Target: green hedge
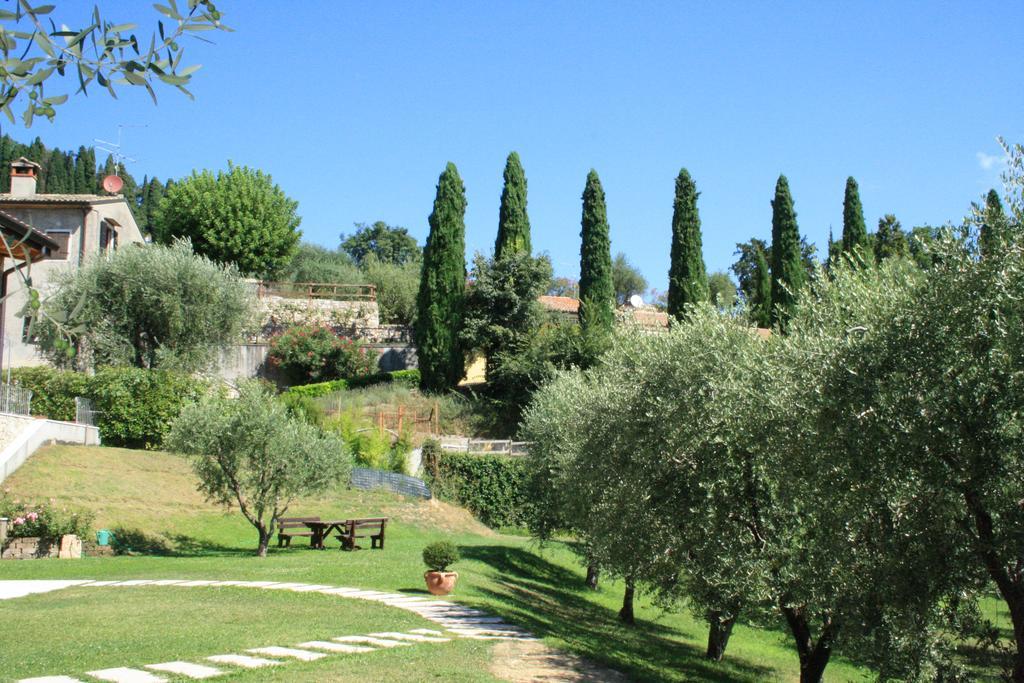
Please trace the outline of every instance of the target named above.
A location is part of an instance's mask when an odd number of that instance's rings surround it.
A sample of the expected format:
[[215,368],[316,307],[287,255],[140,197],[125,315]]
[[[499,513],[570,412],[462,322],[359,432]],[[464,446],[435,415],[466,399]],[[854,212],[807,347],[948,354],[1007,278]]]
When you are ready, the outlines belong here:
[[412,387],[418,387],[420,380],[420,371],[416,369],[378,373],[352,378],[290,387],[286,393],[295,395],[306,396],[314,398],[327,395],[335,392],[387,383],[396,383]]
[[210,391],[212,385],[207,381],[171,371],[130,368],[104,368],[91,375],[42,367],[13,369],[13,377],[21,385],[33,391],[32,412],[52,419],[70,421],[75,419],[74,397],[79,396],[90,399],[97,414],[96,419],[104,445],[152,449],[160,447],[172,420],[177,417],[182,407]]
[[522,459],[505,456],[442,452],[438,459],[438,477],[430,481],[434,493],[440,497],[465,507],[484,523],[493,528],[526,526],[529,502],[526,493],[526,471],[525,464]]

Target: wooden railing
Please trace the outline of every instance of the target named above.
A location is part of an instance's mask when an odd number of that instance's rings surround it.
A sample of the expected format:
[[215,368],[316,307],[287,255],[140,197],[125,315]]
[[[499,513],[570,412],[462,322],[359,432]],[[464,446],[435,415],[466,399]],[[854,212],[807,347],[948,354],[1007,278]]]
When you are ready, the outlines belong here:
[[256,283],[258,297],[275,296],[284,298],[317,299],[344,301],[363,301],[372,302],[376,301],[376,286],[371,284],[306,283],[280,282],[265,282],[261,281]]

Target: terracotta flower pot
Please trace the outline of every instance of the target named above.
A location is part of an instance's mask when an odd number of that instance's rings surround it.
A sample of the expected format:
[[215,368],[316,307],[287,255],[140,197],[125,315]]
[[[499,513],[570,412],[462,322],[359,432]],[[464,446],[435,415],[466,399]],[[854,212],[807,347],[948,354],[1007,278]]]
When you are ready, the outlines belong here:
[[458,572],[427,571],[424,576],[428,590],[431,594],[441,596],[450,594],[454,588],[458,577]]

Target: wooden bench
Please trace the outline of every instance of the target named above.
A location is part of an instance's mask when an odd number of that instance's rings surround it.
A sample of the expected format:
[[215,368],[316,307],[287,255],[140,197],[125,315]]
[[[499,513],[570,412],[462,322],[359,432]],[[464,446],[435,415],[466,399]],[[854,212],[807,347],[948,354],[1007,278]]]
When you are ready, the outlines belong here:
[[363,518],[347,520],[343,533],[337,537],[341,541],[343,550],[354,550],[359,549],[355,539],[370,537],[371,541],[371,549],[384,548],[385,534],[385,529],[388,518]]
[[314,533],[305,523],[321,521],[319,517],[293,517],[278,519],[278,546],[290,547],[291,541],[293,537],[309,537],[312,545]]

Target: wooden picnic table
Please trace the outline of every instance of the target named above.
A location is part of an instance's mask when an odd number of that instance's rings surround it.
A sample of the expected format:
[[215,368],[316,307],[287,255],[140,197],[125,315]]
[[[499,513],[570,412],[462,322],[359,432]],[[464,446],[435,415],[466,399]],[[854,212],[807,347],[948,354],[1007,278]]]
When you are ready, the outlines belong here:
[[342,520],[331,520],[305,521],[306,526],[312,531],[311,543],[311,547],[319,549],[325,549],[324,540],[329,537],[332,532],[336,531],[340,533],[344,533],[345,529],[349,524],[351,520],[346,519]]

